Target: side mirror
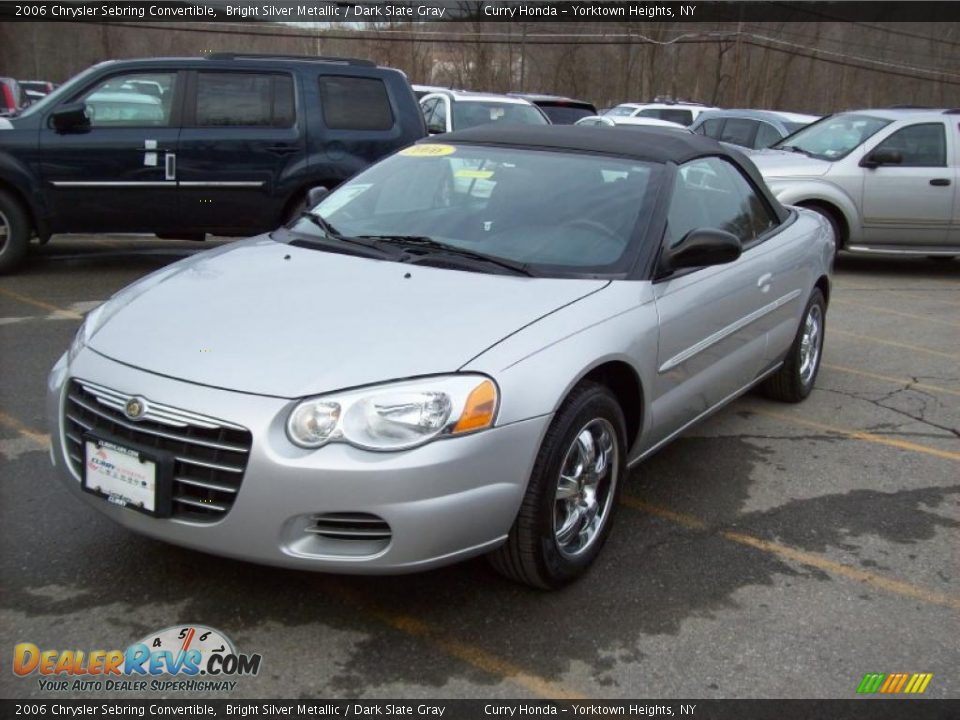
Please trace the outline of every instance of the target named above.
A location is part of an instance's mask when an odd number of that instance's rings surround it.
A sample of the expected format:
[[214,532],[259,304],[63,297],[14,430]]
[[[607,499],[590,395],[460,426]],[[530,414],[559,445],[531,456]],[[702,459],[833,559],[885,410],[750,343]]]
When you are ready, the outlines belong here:
[[667,270],[717,265],[731,262],[741,257],[742,247],[740,240],[733,234],[722,230],[707,228],[693,229],[674,247],[668,250],[665,258]]
[[51,114],[51,123],[53,127],[57,132],[62,133],[72,131],[88,129],[90,126],[90,120],[86,111],[86,105],[82,102],[65,104]]
[[445,125],[441,123],[436,122],[432,122],[427,125],[427,130],[430,135],[442,134],[447,132]]
[[329,189],[325,186],[318,186],[312,187],[308,190],[307,197],[307,208],[310,209],[315,208],[329,193]]
[[901,153],[895,150],[889,149],[876,149],[863,158],[860,163],[860,166],[872,169],[882,165],[897,165],[901,164],[903,159]]

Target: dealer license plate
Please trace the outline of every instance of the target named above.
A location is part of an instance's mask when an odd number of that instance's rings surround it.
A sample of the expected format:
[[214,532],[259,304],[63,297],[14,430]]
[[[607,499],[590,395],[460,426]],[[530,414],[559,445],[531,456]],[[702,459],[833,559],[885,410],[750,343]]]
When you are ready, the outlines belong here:
[[108,501],[124,507],[129,507],[150,513],[156,512],[157,502],[157,463],[143,457],[139,451],[117,445],[111,442],[98,439],[97,441],[85,440],[85,458],[84,489],[105,496]]

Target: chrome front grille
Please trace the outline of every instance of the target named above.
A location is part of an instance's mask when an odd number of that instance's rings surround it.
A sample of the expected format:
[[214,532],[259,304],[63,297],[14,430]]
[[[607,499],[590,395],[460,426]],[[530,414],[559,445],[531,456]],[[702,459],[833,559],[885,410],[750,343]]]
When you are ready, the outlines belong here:
[[83,436],[85,432],[131,442],[135,446],[160,449],[175,456],[172,517],[210,522],[220,519],[231,507],[242,482],[252,442],[251,433],[244,428],[202,415],[147,401],[141,417],[133,421],[124,414],[124,407],[133,397],[93,383],[75,379],[70,381],[64,412],[63,425],[66,448],[73,468],[78,475],[83,473]]

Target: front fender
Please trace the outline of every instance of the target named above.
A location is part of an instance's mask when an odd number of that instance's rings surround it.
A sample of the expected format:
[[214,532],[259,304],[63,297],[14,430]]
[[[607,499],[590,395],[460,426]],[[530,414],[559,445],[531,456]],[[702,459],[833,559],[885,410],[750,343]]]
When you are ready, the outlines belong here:
[[811,202],[817,202],[830,205],[838,210],[846,222],[848,233],[848,241],[859,241],[862,224],[859,211],[854,201],[843,189],[827,180],[816,178],[770,178],[765,181],[773,193],[782,204],[796,206]]
[[[496,379],[501,392],[498,426],[555,413],[574,386],[593,369],[608,362],[618,362],[628,364],[638,376],[642,398],[648,398],[656,373],[658,323],[651,285],[645,282],[615,281],[603,289],[538,321],[507,338],[468,363],[460,370],[482,372]],[[647,407],[640,409],[641,424],[640,436],[653,421]]]

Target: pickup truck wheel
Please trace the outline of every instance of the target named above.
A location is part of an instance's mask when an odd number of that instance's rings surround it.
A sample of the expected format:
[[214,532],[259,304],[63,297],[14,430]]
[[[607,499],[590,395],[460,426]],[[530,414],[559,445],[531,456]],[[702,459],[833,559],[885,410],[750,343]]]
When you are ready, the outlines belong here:
[[779,401],[795,403],[804,400],[812,391],[819,369],[823,349],[826,309],[826,305],[822,292],[815,287],[806,307],[795,339],[781,368],[761,385],[761,389],[766,396]]
[[623,413],[616,399],[605,386],[585,381],[572,391],[554,418],[540,448],[524,499],[505,544],[490,555],[491,563],[499,572],[517,581],[544,589],[558,588],[574,580],[588,570],[599,553],[611,529],[622,481],[626,474],[626,434]]
[[17,200],[8,193],[0,191],[0,273],[8,272],[14,269],[22,260],[27,250],[31,232],[30,224],[27,214]]

